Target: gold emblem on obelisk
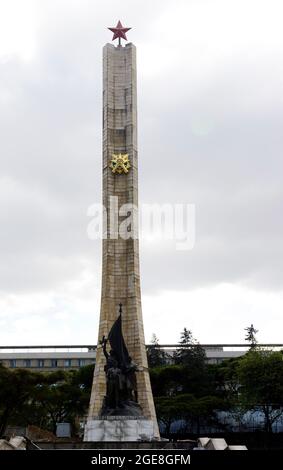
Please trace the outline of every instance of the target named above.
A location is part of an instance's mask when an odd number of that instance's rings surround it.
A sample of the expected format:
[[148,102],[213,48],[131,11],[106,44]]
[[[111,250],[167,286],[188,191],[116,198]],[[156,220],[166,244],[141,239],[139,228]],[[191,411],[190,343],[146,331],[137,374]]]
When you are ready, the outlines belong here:
[[117,173],[120,174],[124,173],[126,174],[128,173],[131,166],[130,163],[128,154],[123,154],[119,153],[121,154],[112,154],[112,158],[110,161],[109,166],[111,169],[113,173]]

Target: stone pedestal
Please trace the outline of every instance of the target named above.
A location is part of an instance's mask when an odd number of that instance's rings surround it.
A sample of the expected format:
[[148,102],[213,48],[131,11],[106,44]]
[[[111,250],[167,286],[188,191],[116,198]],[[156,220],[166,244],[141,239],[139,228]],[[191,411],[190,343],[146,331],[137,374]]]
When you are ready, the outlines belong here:
[[144,419],[136,419],[128,417],[116,417],[112,419],[109,417],[105,419],[92,419],[87,422],[84,434],[84,441],[101,442],[123,442],[152,441],[157,439],[160,437],[154,435],[154,423],[152,420]]

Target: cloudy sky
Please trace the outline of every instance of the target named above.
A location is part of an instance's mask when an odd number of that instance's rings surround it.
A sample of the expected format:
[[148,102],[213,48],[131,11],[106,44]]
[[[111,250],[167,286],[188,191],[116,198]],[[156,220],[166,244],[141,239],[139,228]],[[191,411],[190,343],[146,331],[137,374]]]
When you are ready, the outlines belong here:
[[101,243],[87,238],[88,206],[101,200],[101,156],[102,46],[113,38],[106,27],[115,25],[118,19],[132,28],[127,37],[138,47],[138,83],[140,203],[190,203],[196,205],[196,242],[192,251],[176,251],[174,243],[159,240],[141,241],[141,266],[144,321],[147,341],[155,332],[161,342],[177,342],[184,326],[193,330],[194,336],[202,342],[244,342],[244,327],[252,323],[259,329],[258,339],[262,342],[283,342],[283,183],[283,32],[282,27],[283,5],[281,0],[68,0],[1,0],[0,7],[0,218],[0,344],[75,344],[96,343],[100,303]]

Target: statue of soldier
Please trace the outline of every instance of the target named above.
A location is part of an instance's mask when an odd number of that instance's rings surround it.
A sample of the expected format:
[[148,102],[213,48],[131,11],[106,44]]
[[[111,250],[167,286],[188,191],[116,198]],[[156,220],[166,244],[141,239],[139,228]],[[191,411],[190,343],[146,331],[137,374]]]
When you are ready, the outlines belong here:
[[110,350],[109,355],[106,349],[107,340],[104,335],[101,342],[104,355],[106,359],[106,364],[104,368],[106,375],[106,406],[111,409],[115,409],[120,406],[123,384],[122,376],[122,372],[119,366],[118,360],[113,350]]
[[133,361],[130,355],[129,357],[129,362],[123,371],[125,379],[124,382],[125,395],[127,400],[138,402],[137,390],[137,386],[136,373],[138,370],[138,366]]
[[[127,349],[122,333],[122,304],[120,304],[120,314],[110,329],[107,339],[104,335],[101,342],[103,352],[106,359],[106,364],[104,367],[106,378],[106,393],[100,414],[103,416],[142,416],[142,411],[140,405],[138,404],[137,387],[136,373],[139,369],[130,356]],[[111,349],[108,354],[106,346],[109,341]]]

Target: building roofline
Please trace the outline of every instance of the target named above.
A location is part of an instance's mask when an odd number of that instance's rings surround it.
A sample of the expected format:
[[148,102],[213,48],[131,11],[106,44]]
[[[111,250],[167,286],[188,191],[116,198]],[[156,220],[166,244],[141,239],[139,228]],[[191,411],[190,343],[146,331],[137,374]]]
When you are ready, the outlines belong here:
[[[98,346],[94,344],[90,345],[86,344],[82,345],[81,344],[77,345],[71,345],[0,345],[0,350],[4,350],[34,349],[93,349],[95,350]],[[222,348],[226,347],[241,348],[248,348],[252,345],[241,343],[220,343],[212,344],[214,343],[205,344],[181,345],[178,343],[176,344],[160,344],[156,345],[152,344],[147,344],[146,347],[171,348],[199,347],[200,346],[204,348]],[[283,349],[283,344],[279,343],[262,343],[256,345],[259,347],[282,347]]]

